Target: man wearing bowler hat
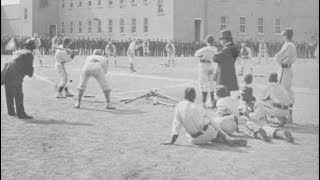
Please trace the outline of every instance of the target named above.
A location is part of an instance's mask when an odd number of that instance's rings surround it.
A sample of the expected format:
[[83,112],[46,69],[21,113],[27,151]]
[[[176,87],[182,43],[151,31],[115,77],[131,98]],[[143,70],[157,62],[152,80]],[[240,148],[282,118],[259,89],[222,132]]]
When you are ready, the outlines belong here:
[[[6,63],[1,73],[1,85],[4,85],[5,89],[7,107],[9,116],[16,116],[20,119],[32,119],[32,117],[27,115],[24,108],[23,101],[24,98],[22,85],[24,77],[26,76],[32,77],[34,70],[33,65],[33,61],[34,57],[32,53],[36,49],[36,45],[35,41],[29,39],[24,43],[25,48],[21,50],[14,52],[8,63]],[[16,106],[16,112],[14,106],[14,102]]]
[[[233,42],[233,40],[232,35],[230,30],[224,30],[220,32],[220,36],[219,41],[220,43],[223,47],[221,51],[214,55],[213,60],[214,62],[218,63],[217,73],[216,78],[216,84],[218,85],[222,85],[226,86],[229,96],[231,91],[238,91],[238,88],[239,89],[236,75],[235,64],[237,58],[239,54],[238,48],[237,48]],[[236,95],[234,94],[230,94],[234,97]]]
[[[293,34],[293,30],[290,28],[285,28],[281,34],[284,41],[284,43],[280,51],[276,54],[275,53],[274,59],[279,66],[279,70],[278,74],[279,80],[279,84],[285,88],[287,90],[290,97],[293,103],[295,100],[294,93],[291,88],[292,84],[293,77],[292,64],[296,61],[297,57],[297,52],[295,44],[292,41]],[[292,123],[292,110],[293,104],[290,104],[289,114],[287,118],[287,123]]]

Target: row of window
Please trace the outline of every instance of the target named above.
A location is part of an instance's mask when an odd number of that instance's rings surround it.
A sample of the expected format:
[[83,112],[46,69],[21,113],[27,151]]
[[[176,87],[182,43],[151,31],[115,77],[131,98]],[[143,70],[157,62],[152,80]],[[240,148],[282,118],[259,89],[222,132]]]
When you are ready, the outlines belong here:
[[[133,7],[137,6],[137,0],[119,0],[119,6],[124,8],[126,1],[130,1],[129,2]],[[79,0],[77,5],[76,6],[74,0],[70,0],[69,4],[69,8],[78,7],[83,7],[83,0]],[[163,13],[164,0],[158,0],[157,3],[158,11],[159,13]],[[108,0],[108,6],[111,7],[113,6],[114,2],[114,0]],[[61,8],[64,9],[65,7],[65,0],[61,0]],[[90,7],[93,5],[91,0],[88,0],[87,2],[87,6]],[[102,1],[100,0],[96,0],[98,6],[102,6]],[[146,5],[148,5],[150,0],[143,0],[143,4]]]
[[[144,18],[143,21],[143,31],[144,33],[148,33],[149,31],[149,20],[148,18]],[[131,18],[131,33],[136,33],[137,31],[137,19],[133,18],[132,20]],[[122,18],[120,18],[119,25],[119,32],[121,33],[125,33],[125,20]],[[98,19],[93,19],[97,21],[97,32],[100,33],[102,32],[102,21]],[[113,33],[113,21],[114,20],[110,19],[108,21],[108,33]],[[92,21],[90,20],[88,21],[87,22],[87,31],[88,33],[92,33]],[[70,22],[69,23],[69,33],[75,33],[74,28],[74,22],[72,21]],[[83,23],[82,21],[78,21],[78,33],[83,33]],[[61,32],[62,34],[65,33],[65,24],[63,21],[61,24]]]
[[[242,33],[246,33],[246,24],[247,22],[246,17],[240,17],[240,21],[239,32]],[[259,17],[258,19],[257,32],[261,34],[265,33],[264,32],[264,21],[263,17]],[[222,16],[220,19],[220,30],[224,30],[227,29],[228,23],[227,18],[226,16]],[[276,18],[275,29],[275,33],[280,33],[281,29],[281,22],[280,18]]]

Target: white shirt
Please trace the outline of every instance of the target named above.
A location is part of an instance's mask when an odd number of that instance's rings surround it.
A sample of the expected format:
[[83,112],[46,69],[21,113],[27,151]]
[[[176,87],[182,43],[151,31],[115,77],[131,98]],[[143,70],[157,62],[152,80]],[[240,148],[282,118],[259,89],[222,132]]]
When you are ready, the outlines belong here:
[[250,58],[252,58],[252,53],[250,48],[248,47],[241,47],[240,54],[241,58],[244,58],[244,55],[242,54],[243,48],[247,48],[246,49],[248,53],[247,57]]
[[233,97],[228,96],[227,97],[221,98],[217,100],[217,105],[216,103],[217,108],[216,115],[219,117],[223,117],[221,116],[228,115],[226,114],[237,116],[235,117],[239,118],[239,112],[238,105],[237,101],[232,98]]
[[176,105],[175,110],[174,117],[172,125],[172,135],[179,135],[179,133],[182,127],[184,127],[184,128],[189,135],[192,135],[198,133],[199,131],[203,131],[204,126],[208,124],[209,124],[210,120],[209,119],[205,117],[205,109],[200,106],[194,103],[185,100],[180,102]]
[[[265,43],[260,43],[259,46],[259,52],[266,52],[267,51],[267,47]],[[263,48],[263,46],[264,46],[264,47]]]
[[[69,54],[64,50],[57,49],[55,54],[55,58],[57,62],[61,62],[63,63],[72,61],[71,56],[70,54]],[[57,47],[61,48],[64,48],[62,44]]]
[[129,51],[132,53],[133,52],[141,46],[137,45],[136,46],[136,41],[132,41],[134,42],[131,42],[128,48],[128,52]]
[[217,48],[214,46],[208,46],[204,47],[196,51],[194,56],[199,57],[199,58],[212,61],[213,60],[213,56],[217,53]]
[[[166,51],[169,53],[174,53],[175,51],[175,47],[173,43],[167,43],[166,47]],[[171,46],[172,49],[169,48],[170,44]]]
[[269,83],[266,87],[262,92],[261,96],[261,100],[269,99],[267,100],[272,103],[276,103],[282,105],[288,106],[293,103],[290,97],[289,96],[288,92],[280,85],[276,83]]
[[277,63],[281,65],[282,64],[286,64],[290,65],[295,62],[297,58],[297,54],[296,47],[293,42],[285,42],[282,47],[280,51],[276,54],[275,53],[274,59]]
[[[104,57],[99,55],[90,55],[92,56],[88,56],[85,63],[84,67],[88,67],[89,67],[91,63],[100,63],[104,73],[106,74],[108,70],[108,65],[107,60],[108,62],[107,58]],[[83,68],[85,69],[87,68]]]

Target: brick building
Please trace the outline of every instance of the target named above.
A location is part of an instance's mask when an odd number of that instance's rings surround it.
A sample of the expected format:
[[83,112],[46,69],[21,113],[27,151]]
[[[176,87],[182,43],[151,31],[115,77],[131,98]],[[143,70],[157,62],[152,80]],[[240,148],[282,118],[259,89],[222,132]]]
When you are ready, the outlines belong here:
[[[217,37],[221,29],[231,29],[236,38],[264,38],[268,40],[277,39],[280,31],[285,27],[290,27],[294,28],[295,40],[309,40],[311,36],[318,34],[319,16],[319,0],[57,0],[53,1],[43,0],[21,0],[20,9],[20,19],[23,29],[19,32],[30,34],[36,32],[48,34],[53,33],[56,27],[57,33],[76,38],[85,38],[89,37],[98,38],[110,38],[118,40],[123,39],[171,39],[187,41],[200,40],[204,38],[207,34],[212,34]],[[31,19],[27,21],[23,20],[25,8],[31,15]],[[15,20],[8,20],[9,27],[13,26]],[[9,31],[12,29],[8,28],[4,31]],[[41,7],[41,4],[45,4],[45,7]],[[5,33],[2,28],[2,34],[7,34]]]

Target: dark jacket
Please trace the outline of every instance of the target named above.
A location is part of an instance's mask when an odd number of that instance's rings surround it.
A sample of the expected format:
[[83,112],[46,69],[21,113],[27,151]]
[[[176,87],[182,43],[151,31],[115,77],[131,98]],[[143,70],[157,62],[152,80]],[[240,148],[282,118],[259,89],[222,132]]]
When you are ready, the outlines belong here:
[[25,75],[26,76],[27,75],[32,78],[34,69],[33,68],[33,55],[31,51],[25,49],[21,49],[23,50],[16,51],[11,57],[8,63],[6,63],[1,73],[1,85],[5,84],[9,84],[14,83],[12,84],[22,83]]
[[217,85],[225,85],[228,89],[230,91],[234,91],[239,89],[236,74],[235,67],[235,63],[239,53],[238,48],[232,43],[227,43],[223,48],[223,49],[216,54],[213,58],[214,62],[218,63],[217,75],[216,79],[217,81]]

